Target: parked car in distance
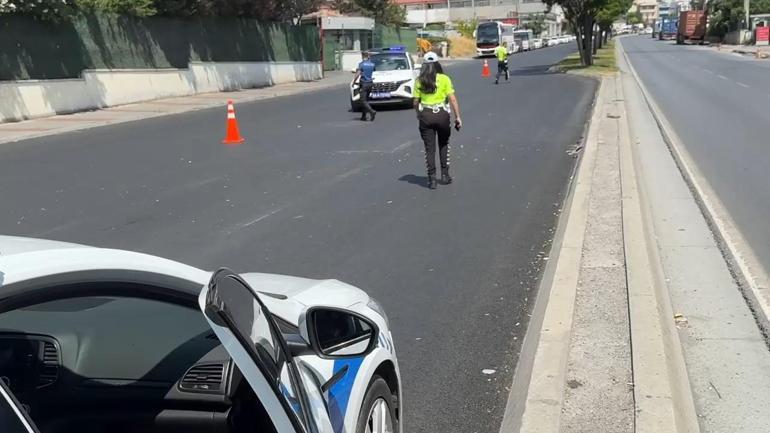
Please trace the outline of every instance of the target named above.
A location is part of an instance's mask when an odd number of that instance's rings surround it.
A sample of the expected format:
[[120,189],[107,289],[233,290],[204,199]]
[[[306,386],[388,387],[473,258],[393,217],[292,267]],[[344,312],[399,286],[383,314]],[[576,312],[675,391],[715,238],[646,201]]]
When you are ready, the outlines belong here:
[[539,38],[536,38],[532,40],[532,43],[533,49],[538,49],[543,48],[544,44],[544,43],[543,39]]
[[547,42],[547,46],[552,47],[550,46],[555,46],[559,44],[558,37],[550,37]]

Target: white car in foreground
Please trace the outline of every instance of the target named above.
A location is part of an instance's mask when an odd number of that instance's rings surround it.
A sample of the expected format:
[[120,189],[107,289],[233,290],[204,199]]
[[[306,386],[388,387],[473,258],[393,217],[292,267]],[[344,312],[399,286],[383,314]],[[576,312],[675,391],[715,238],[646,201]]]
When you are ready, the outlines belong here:
[[33,239],[0,236],[0,416],[3,433],[119,432],[124,433],[270,432],[287,433],[400,433],[401,389],[399,372],[388,321],[379,304],[361,290],[336,280],[315,280],[260,273],[237,274],[226,269],[209,272],[151,255]]
[[[392,104],[412,107],[412,94],[414,87],[414,81],[419,73],[419,65],[414,64],[410,55],[402,45],[392,47],[370,50],[370,59],[376,67],[373,73],[373,85],[369,97],[369,104],[376,105]],[[350,101],[352,111],[356,112],[361,111],[361,100],[359,80],[355,78],[350,84]]]

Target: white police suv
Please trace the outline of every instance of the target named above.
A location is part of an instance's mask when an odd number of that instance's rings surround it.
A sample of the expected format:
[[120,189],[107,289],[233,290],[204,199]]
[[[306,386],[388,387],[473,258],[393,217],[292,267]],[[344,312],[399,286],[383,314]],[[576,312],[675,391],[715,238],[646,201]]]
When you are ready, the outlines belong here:
[[399,433],[401,429],[401,388],[399,372],[388,321],[380,305],[360,289],[336,280],[316,280],[262,273],[237,274],[226,269],[210,272],[150,255],[35,239],[0,236],[0,433],[158,433],[263,432],[286,433]]
[[[412,101],[412,92],[414,85],[414,81],[418,74],[420,65],[413,62],[411,57],[404,46],[395,46],[391,47],[370,50],[370,59],[375,65],[373,76],[373,86],[369,96],[369,101],[371,105],[396,104],[411,107]],[[355,78],[350,85],[350,95],[351,109],[356,112],[361,110],[359,78]]]

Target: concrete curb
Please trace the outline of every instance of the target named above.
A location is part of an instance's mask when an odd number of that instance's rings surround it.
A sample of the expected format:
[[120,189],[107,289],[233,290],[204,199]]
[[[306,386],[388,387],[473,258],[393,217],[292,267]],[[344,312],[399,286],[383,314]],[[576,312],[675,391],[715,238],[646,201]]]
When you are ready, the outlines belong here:
[[619,46],[622,56],[631,71],[671,153],[716,239],[733,275],[742,291],[768,344],[770,344],[770,277],[765,271],[713,190],[697,168],[683,144],[642,82],[621,46]]
[[[655,239],[652,219],[639,173],[638,161],[630,142],[628,115],[624,104],[619,105],[620,115],[625,121],[619,122],[623,226],[630,322],[635,410],[635,432],[640,433],[698,433],[699,429],[695,408],[680,341],[674,325],[672,308]],[[626,101],[619,73],[615,78],[618,91],[618,100]]]
[[[517,373],[500,433],[524,432],[529,433],[559,433],[560,426],[575,302],[584,238],[587,222],[589,199],[597,151],[596,146],[587,145],[598,140],[599,121],[604,114],[603,106],[595,102],[585,142],[585,151],[576,175],[567,213],[561,215],[564,222],[564,235],[550,263],[554,263],[552,280],[544,279],[538,295],[538,304],[545,304],[542,327],[530,326],[526,343],[536,347],[531,374],[527,377]],[[513,393],[517,390],[526,397],[524,404],[517,409],[522,412],[520,425],[518,429],[511,410],[511,403],[517,398]],[[599,85],[596,101],[601,100],[601,95],[606,91],[604,84]]]

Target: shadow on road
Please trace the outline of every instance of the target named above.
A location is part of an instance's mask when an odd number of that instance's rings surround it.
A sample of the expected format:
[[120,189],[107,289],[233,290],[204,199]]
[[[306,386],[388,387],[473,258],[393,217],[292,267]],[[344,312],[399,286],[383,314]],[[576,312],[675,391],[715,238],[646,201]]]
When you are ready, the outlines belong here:
[[549,70],[552,65],[533,65],[535,66],[530,66],[514,68],[510,68],[510,76],[522,76],[543,75],[547,75],[557,73]]
[[428,187],[428,180],[427,176],[419,176],[412,174],[408,174],[410,175],[405,175],[398,179],[401,181],[403,181],[426,188]]

